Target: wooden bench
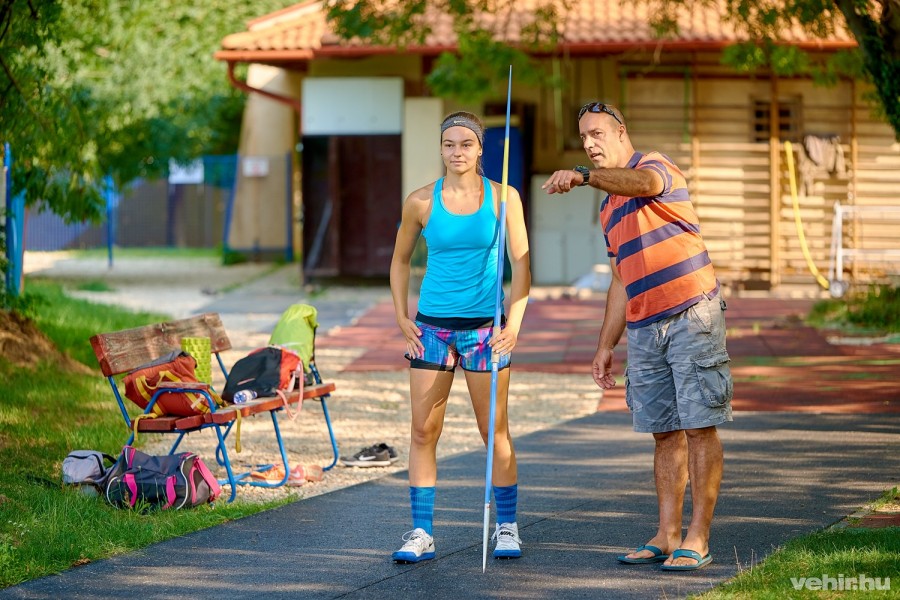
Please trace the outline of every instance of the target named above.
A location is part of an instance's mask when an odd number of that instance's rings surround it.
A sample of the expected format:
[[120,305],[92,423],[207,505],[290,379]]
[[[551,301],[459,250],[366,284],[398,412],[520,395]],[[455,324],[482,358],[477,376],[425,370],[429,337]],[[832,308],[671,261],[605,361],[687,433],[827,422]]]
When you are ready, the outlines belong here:
[[[304,400],[315,400],[321,403],[334,457],[330,465],[322,468],[329,471],[337,462],[339,453],[326,402],[335,388],[334,382],[323,382],[313,360],[308,366],[312,374],[312,383],[303,387],[302,398],[299,390],[294,390],[283,400],[280,396],[259,398],[244,404],[219,407],[213,400],[206,383],[162,383],[144,413],[149,413],[159,395],[171,392],[195,392],[204,396],[210,408],[210,413],[190,416],[166,416],[151,418],[132,418],[126,406],[136,407],[129,399],[127,405],[116,381],[118,376],[132,371],[174,350],[180,350],[182,337],[209,337],[212,351],[226,380],[228,375],[221,353],[230,350],[232,346],[218,313],[206,313],[189,318],[108,333],[95,335],[90,340],[102,372],[108,381],[130,434],[125,444],[131,444],[137,433],[145,432],[178,435],[169,452],[174,454],[185,434],[212,428],[217,436],[216,461],[226,469],[227,477],[220,483],[231,486],[230,502],[234,500],[238,484],[265,487],[278,487],[286,483],[290,472],[286,451],[279,427],[277,414],[292,404],[296,406]],[[256,481],[249,477],[250,472],[234,474],[226,446],[226,441],[234,425],[242,418],[269,412],[284,469],[284,478],[279,482]]]

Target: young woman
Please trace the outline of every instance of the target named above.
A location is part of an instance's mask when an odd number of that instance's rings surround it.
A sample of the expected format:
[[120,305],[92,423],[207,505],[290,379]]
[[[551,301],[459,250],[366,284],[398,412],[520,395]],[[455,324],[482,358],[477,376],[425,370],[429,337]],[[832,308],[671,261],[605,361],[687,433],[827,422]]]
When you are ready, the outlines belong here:
[[[392,293],[397,322],[406,340],[407,357],[410,361],[411,437],[409,456],[409,484],[413,529],[403,536],[404,545],[391,556],[395,562],[414,562],[434,558],[435,550],[432,528],[437,474],[436,448],[442,429],[446,407],[457,364],[463,369],[481,437],[487,443],[491,388],[491,351],[500,355],[495,418],[495,445],[492,482],[497,514],[494,558],[518,558],[521,554],[516,518],[517,496],[517,465],[507,417],[510,353],[515,347],[528,298],[531,280],[528,245],[521,199],[516,189],[508,187],[506,208],[507,250],[512,268],[509,309],[500,333],[492,334],[496,299],[501,185],[482,176],[481,164],[485,129],[478,117],[465,111],[448,115],[441,124],[441,155],[446,171],[445,176],[409,195],[404,204],[390,271]],[[410,317],[408,300],[411,256],[420,235],[425,237],[428,250],[427,267],[418,302],[418,315]]]

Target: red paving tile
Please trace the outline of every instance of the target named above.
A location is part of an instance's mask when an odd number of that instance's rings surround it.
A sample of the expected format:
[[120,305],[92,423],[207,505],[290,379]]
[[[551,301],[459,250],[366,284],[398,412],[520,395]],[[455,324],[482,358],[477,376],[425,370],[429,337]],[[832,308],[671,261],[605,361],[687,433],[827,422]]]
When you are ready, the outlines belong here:
[[[810,300],[732,298],[727,301],[728,346],[735,383],[734,410],[739,411],[788,411],[842,413],[880,412],[900,413],[900,344],[832,345],[823,333],[802,324],[802,319],[812,305]],[[516,368],[534,372],[583,375],[589,377],[604,307],[602,299],[550,299],[530,302],[513,360]],[[344,370],[357,372],[402,370],[409,364],[403,357],[403,339],[396,325],[392,303],[384,302],[372,308],[352,326],[341,328],[319,338],[316,345],[327,348],[364,347],[369,349]],[[599,405],[598,410],[625,411],[624,392],[621,387],[606,392]],[[624,342],[616,349],[616,361],[623,365],[625,358]]]
[[870,529],[894,527],[900,527],[900,513],[873,513],[861,518],[858,522],[854,522],[850,527],[859,528],[866,528]]

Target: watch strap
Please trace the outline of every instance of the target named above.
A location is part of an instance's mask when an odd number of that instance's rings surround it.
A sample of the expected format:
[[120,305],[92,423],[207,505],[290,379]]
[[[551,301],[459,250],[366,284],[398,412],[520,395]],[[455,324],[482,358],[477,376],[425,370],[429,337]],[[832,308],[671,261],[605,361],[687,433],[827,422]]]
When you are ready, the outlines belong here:
[[589,184],[590,174],[590,170],[586,167],[579,165],[572,168],[577,172],[582,175],[583,181],[579,186],[585,186]]

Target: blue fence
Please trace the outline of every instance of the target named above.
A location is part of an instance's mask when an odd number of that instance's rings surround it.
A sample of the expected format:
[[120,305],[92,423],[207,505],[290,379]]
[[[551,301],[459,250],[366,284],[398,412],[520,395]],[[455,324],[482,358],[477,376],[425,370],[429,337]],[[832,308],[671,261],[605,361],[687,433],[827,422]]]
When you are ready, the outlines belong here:
[[165,180],[135,182],[123,190],[106,189],[104,195],[107,200],[106,220],[101,223],[67,223],[60,217],[48,211],[26,210],[24,240],[27,250],[42,251],[100,248],[114,244],[119,247],[189,247],[212,248],[225,245],[225,215],[234,196],[238,159],[237,155],[203,156],[203,183],[171,184]]
[[5,209],[5,240],[7,264],[5,275],[5,285],[7,293],[13,296],[18,296],[22,287],[24,246],[23,246],[25,211],[24,193],[15,193],[11,186],[11,175],[12,153],[10,143],[4,143],[2,168],[3,182],[3,205]]

